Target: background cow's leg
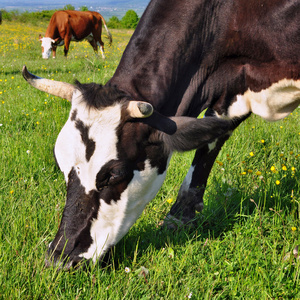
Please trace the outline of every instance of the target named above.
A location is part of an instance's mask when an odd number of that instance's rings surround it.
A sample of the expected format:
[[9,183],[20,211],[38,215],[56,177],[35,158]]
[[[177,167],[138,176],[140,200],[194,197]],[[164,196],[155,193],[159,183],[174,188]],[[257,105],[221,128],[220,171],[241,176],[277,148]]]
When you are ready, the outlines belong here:
[[100,27],[92,31],[93,36],[94,38],[94,42],[96,45],[96,47],[99,46],[101,53],[103,59],[105,59],[104,48],[104,44],[102,40],[101,41],[102,27],[102,23]]
[[[92,46],[96,56],[98,56],[98,45],[95,39],[92,39],[88,40],[91,46]],[[100,46],[101,53],[103,58],[105,58],[101,48]]]
[[[177,199],[166,218],[164,224],[169,228],[173,229],[188,223],[194,219],[196,211],[201,211],[203,208],[203,197],[209,175],[215,160],[222,147],[226,141],[231,135],[232,132],[230,132],[222,137],[217,139],[212,143],[207,145],[196,151],[192,164],[180,188]],[[236,125],[234,129],[248,116],[236,121]]]
[[52,48],[53,58],[56,58],[56,50],[57,46],[53,45]]
[[71,42],[71,37],[67,36],[64,38],[64,55],[66,58],[69,50],[70,40]]
[[103,59],[105,59],[104,48],[104,44],[100,39],[100,43],[99,41],[97,42],[99,46],[101,53]]

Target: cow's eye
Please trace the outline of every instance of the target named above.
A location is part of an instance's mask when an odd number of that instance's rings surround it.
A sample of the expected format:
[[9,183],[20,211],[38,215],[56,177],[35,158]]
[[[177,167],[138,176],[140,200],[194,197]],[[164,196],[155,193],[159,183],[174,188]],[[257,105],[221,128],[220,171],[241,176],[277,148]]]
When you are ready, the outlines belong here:
[[110,172],[102,174],[100,172],[97,174],[96,181],[96,186],[97,190],[101,190],[106,187],[118,184],[119,183],[124,180],[125,176],[125,173],[121,170],[111,170]]

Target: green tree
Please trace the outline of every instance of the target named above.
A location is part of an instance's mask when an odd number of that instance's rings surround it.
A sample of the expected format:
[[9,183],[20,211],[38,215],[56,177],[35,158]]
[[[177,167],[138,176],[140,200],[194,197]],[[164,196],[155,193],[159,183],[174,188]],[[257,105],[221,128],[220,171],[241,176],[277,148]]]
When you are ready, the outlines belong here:
[[81,8],[80,6],[80,11],[88,11],[88,7],[86,6],[82,6]]
[[121,28],[122,26],[121,22],[118,18],[117,16],[112,16],[107,23],[107,26],[110,28]]
[[65,5],[63,9],[66,10],[75,10],[75,7],[73,5],[69,4]]
[[137,24],[138,24],[139,18],[137,14],[134,10],[128,10],[124,16],[121,20],[123,27],[128,28],[136,28]]

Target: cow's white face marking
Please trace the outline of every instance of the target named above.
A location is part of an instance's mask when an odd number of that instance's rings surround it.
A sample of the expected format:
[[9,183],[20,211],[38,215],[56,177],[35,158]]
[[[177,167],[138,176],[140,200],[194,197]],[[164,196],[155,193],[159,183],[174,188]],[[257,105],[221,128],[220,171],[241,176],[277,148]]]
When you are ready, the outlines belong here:
[[[55,151],[55,155],[59,166],[65,177],[66,183],[68,183],[68,176],[73,167],[76,171],[82,185],[84,186],[86,193],[88,193],[92,190],[96,189],[96,183],[95,179],[98,172],[105,163],[113,159],[117,159],[117,147],[116,149],[117,139],[116,130],[120,122],[121,114],[121,109],[120,104],[106,108],[101,111],[92,108],[88,108],[82,99],[80,91],[76,91],[72,101],[72,107],[69,118],[59,135],[56,142]],[[82,141],[81,133],[75,126],[72,116],[75,111],[78,119],[88,126],[90,126],[89,131],[89,138],[95,142],[95,149],[93,154],[88,162],[85,155],[86,147]]]
[[52,47],[52,43],[56,42],[55,41],[49,37],[44,37],[40,39],[42,48],[42,56],[44,59],[48,59],[51,55]]
[[229,107],[227,116],[231,118],[246,115],[250,112],[260,116],[265,119],[269,121],[276,121],[286,117],[295,109],[297,108],[300,103],[300,80],[297,81],[285,79],[271,85],[270,87],[259,92],[255,92],[248,90],[245,94],[237,96],[237,101],[235,102]]

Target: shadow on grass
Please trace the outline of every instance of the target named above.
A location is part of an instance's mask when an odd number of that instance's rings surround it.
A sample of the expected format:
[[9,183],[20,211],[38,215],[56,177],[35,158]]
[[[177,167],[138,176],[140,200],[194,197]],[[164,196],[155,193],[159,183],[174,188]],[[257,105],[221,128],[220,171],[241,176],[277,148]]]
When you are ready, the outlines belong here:
[[154,224],[149,224],[133,227],[128,235],[123,238],[113,249],[113,265],[117,268],[119,263],[123,260],[134,260],[136,249],[140,252],[147,251],[150,245],[157,250],[170,246],[181,246],[201,240],[205,243],[206,239],[221,239],[225,232],[231,231],[236,224],[242,224],[257,213],[257,209],[261,214],[269,212],[269,208],[276,208],[276,210],[282,209],[288,213],[295,213],[295,207],[291,202],[289,192],[291,186],[297,187],[297,180],[294,178],[287,181],[284,188],[282,186],[281,194],[286,196],[276,200],[270,196],[271,191],[266,192],[261,189],[257,189],[251,194],[247,194],[243,191],[234,190],[233,194],[229,196],[224,196],[224,189],[221,188],[216,195],[215,201],[208,203],[202,212],[196,215],[196,219],[192,226],[188,226],[182,227],[176,230],[169,230],[168,228]]

